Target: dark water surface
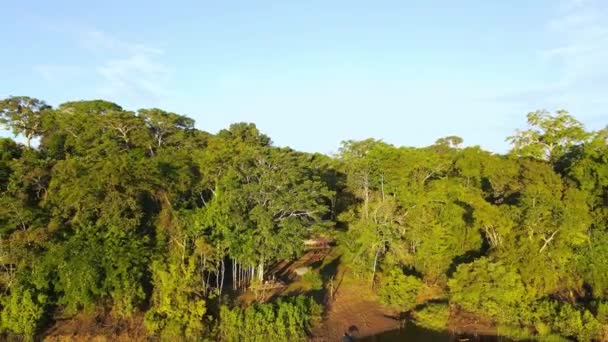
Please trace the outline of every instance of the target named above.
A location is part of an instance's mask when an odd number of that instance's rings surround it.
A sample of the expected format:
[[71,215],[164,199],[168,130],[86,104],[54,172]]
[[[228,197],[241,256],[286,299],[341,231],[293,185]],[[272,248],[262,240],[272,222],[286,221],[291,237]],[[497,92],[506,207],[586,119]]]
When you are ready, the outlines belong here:
[[445,331],[443,332],[426,329],[409,323],[404,329],[385,332],[378,335],[357,340],[357,341],[376,342],[419,341],[432,342],[443,342],[448,341],[452,342],[479,341],[485,342],[510,341],[513,340],[498,336],[487,336],[468,334],[457,334]]

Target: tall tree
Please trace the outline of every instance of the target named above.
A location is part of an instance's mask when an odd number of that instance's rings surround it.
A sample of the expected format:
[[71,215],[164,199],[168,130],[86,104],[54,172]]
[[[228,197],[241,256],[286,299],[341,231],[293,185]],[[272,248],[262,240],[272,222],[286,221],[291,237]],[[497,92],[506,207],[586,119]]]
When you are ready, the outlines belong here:
[[0,101],[0,123],[10,128],[15,135],[22,134],[26,141],[27,147],[31,147],[31,140],[42,133],[43,127],[43,115],[52,108],[40,100],[24,96],[17,97],[10,97]]
[[512,153],[521,156],[527,156],[554,163],[568,152],[568,149],[587,140],[589,136],[581,123],[564,110],[559,110],[554,116],[546,111],[540,111],[532,112],[527,115],[528,123],[532,128],[528,130],[521,131],[517,131],[516,135],[507,138],[513,145]]

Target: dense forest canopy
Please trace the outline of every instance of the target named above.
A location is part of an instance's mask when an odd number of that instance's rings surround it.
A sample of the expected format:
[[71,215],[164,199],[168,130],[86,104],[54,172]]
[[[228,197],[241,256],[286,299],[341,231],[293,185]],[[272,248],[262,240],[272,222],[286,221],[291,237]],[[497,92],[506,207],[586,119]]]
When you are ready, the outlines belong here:
[[529,128],[507,138],[514,148],[506,155],[493,154],[478,147],[461,147],[463,140],[455,136],[438,139],[434,145],[422,148],[396,147],[378,140],[346,141],[336,156],[304,153],[276,146],[252,124],[236,123],[214,135],[194,128],[192,118],[158,109],[124,110],[119,105],[101,100],[68,102],[55,108],[30,97],[10,97],[0,101],[0,123],[25,139],[25,146],[9,138],[0,138],[0,324],[4,336],[36,337],[57,319],[104,307],[120,318],[143,314],[148,334],[162,339],[285,340],[304,339],[320,310],[312,299],[301,297],[245,307],[225,299],[228,288],[234,293],[264,279],[268,266],[280,260],[291,260],[303,255],[305,239],[317,236],[333,237],[351,273],[374,290],[385,305],[410,315],[419,325],[443,330],[449,319],[461,313],[489,320],[508,336],[526,338],[575,338],[582,341],[608,339],[608,129],[590,132],[564,110],[553,114],[541,111],[528,114]]

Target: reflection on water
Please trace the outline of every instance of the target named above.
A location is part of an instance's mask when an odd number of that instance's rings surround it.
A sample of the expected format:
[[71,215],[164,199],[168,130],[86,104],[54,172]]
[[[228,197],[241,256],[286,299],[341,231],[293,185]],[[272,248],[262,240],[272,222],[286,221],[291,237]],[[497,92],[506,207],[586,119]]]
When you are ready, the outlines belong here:
[[385,332],[378,335],[361,339],[361,341],[372,342],[422,341],[429,342],[443,342],[448,341],[453,342],[478,341],[485,342],[508,341],[512,341],[503,337],[495,336],[468,335],[462,334],[456,334],[445,331],[443,332],[426,329],[409,323],[404,329]]

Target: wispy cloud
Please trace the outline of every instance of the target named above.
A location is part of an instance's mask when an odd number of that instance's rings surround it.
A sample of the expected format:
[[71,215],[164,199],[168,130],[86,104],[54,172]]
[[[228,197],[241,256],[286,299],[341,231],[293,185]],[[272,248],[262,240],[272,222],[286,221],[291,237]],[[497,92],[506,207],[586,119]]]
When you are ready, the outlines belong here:
[[160,49],[139,43],[126,42],[110,35],[104,31],[98,30],[82,30],[77,33],[79,44],[92,52],[104,52],[102,51],[118,52],[134,54],[138,53],[161,54],[164,52]]
[[63,65],[42,64],[34,67],[34,68],[47,82],[56,83],[62,83],[82,76],[85,71],[82,67],[77,66]]
[[608,8],[603,0],[570,0],[565,8],[559,11],[558,15],[547,23],[547,29],[550,41],[552,45],[541,52],[543,56],[554,62],[560,63],[561,73],[563,81],[570,83],[584,82],[586,78],[600,74],[608,76],[608,26]]
[[91,97],[98,97],[132,105],[155,104],[162,102],[166,94],[166,85],[170,70],[162,61],[163,50],[146,44],[127,42],[100,30],[77,30],[74,35],[78,54],[92,57],[84,60],[82,64],[76,65],[45,64],[36,66],[35,69],[45,81],[56,83],[66,82],[77,77],[85,77],[93,83]]
[[161,49],[142,44],[125,42],[100,31],[88,31],[81,35],[81,45],[95,53],[104,52],[116,56],[104,61],[99,65],[95,67],[95,72],[103,79],[98,89],[103,97],[115,98],[126,96],[135,99],[145,99],[149,102],[158,102],[165,94],[165,86],[169,68],[159,61],[159,57],[164,53]]
[[553,74],[551,78],[538,84],[534,88],[524,89],[498,96],[494,99],[531,110],[538,109],[534,105],[540,108],[555,109],[563,108],[573,110],[575,115],[590,122],[599,116],[605,115],[604,109],[608,103],[606,95],[608,91],[608,62],[608,4],[603,0],[565,0],[557,3],[550,11],[554,13],[542,23],[544,40],[539,42],[538,61],[542,67]]

